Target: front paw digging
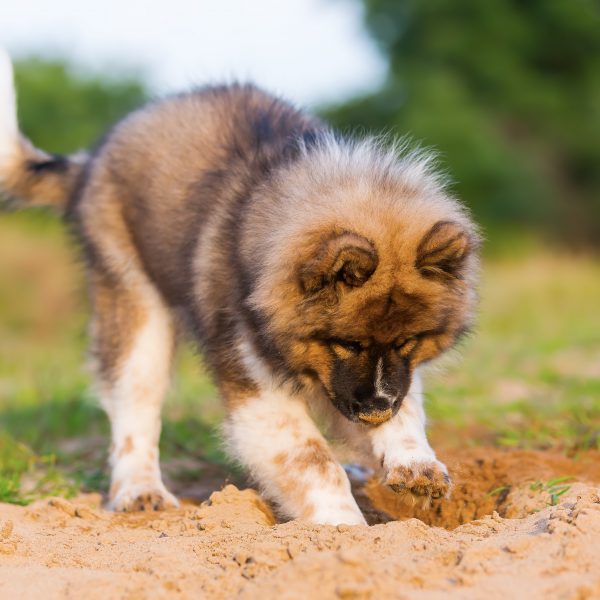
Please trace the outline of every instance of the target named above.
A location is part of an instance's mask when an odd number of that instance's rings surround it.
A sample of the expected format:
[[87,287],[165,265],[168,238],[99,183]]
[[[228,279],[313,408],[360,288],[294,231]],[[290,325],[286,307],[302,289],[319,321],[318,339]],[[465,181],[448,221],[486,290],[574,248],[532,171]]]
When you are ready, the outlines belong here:
[[413,462],[406,465],[399,465],[389,468],[383,482],[394,491],[401,494],[409,494],[426,499],[437,499],[449,496],[451,486],[451,482],[444,464],[436,460],[420,462]]

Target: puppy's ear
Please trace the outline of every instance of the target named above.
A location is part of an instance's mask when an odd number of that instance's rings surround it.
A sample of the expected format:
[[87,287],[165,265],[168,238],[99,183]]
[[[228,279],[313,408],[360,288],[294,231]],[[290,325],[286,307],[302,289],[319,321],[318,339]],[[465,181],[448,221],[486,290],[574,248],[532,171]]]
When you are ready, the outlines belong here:
[[466,259],[476,244],[469,234],[458,223],[447,221],[438,221],[424,237],[417,248],[416,267],[424,277],[443,279],[459,279],[463,276]]
[[378,261],[377,253],[372,243],[365,238],[355,233],[346,232],[328,238],[321,243],[312,257],[299,268],[299,278],[302,291],[307,295],[312,295],[328,288],[334,288],[337,283],[341,283],[349,287],[360,287],[369,279],[377,267]]

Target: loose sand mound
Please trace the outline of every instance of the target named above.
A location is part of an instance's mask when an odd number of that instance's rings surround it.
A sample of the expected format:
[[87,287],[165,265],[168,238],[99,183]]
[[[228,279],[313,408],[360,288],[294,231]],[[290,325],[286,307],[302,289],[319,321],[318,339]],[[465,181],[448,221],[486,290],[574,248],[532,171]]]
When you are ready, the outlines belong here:
[[[164,513],[112,514],[100,509],[100,495],[83,496],[73,501],[50,499],[25,508],[0,504],[0,598],[204,598],[448,598],[600,598],[600,495],[595,483],[600,481],[599,453],[589,453],[572,460],[546,453],[512,452],[480,449],[444,455],[456,482],[452,501],[437,502],[427,510],[398,503],[398,498],[372,481],[355,490],[362,503],[372,502],[368,518],[381,523],[371,526],[314,526],[298,522],[276,524],[272,512],[254,491],[227,486],[202,505],[185,504],[181,509]],[[392,516],[406,520],[386,522]]]

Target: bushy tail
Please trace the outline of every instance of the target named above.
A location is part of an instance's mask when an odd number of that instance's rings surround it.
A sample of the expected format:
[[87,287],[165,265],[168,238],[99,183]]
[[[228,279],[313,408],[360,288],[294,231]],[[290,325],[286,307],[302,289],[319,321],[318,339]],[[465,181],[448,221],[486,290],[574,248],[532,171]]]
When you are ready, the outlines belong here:
[[22,201],[29,205],[52,205],[64,210],[67,205],[87,160],[87,156],[83,154],[66,157],[48,154],[34,147],[19,131],[17,118],[15,93],[12,64],[8,54],[0,47],[0,194]]

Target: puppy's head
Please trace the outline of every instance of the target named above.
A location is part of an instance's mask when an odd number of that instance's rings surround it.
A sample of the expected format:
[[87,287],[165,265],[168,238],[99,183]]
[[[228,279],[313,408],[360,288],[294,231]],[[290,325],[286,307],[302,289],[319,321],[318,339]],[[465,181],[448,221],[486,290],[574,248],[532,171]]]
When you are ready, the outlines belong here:
[[348,418],[374,424],[387,420],[397,411],[410,387],[416,366],[435,358],[454,344],[467,327],[470,319],[469,259],[476,242],[460,224],[449,221],[437,221],[417,240],[404,240],[400,248],[378,246],[374,241],[354,232],[341,231],[322,236],[309,255],[300,260],[297,271],[298,285],[303,295],[302,308],[306,321],[315,325],[311,333],[296,340],[292,351],[297,365],[303,364],[303,371],[321,384],[336,407]]
[[396,162],[372,149],[368,151],[340,153],[333,158],[325,153],[302,172],[298,168],[280,181],[290,209],[283,224],[273,222],[263,238],[269,242],[270,267],[260,264],[260,282],[253,300],[264,316],[275,347],[288,368],[297,378],[319,384],[339,411],[351,420],[374,424],[384,422],[397,412],[411,385],[415,369],[449,349],[470,326],[474,310],[478,239],[477,230],[459,203],[447,195],[437,179],[416,159],[412,162]]

